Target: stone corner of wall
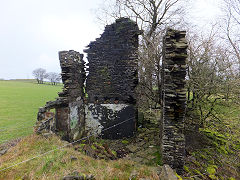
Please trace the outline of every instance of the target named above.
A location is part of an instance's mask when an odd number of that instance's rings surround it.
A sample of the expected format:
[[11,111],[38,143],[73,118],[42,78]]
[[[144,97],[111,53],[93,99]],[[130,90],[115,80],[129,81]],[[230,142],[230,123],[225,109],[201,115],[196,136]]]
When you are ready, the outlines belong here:
[[186,81],[185,82],[186,71],[187,43],[185,38],[186,32],[172,29],[168,29],[164,38],[163,51],[163,69],[162,76],[163,88],[162,99],[163,103],[162,112],[162,126],[161,124],[162,132],[161,136],[162,144],[162,148],[163,162],[169,165],[176,170],[180,175],[183,171],[185,151],[185,140],[183,132],[184,128],[184,122],[186,106],[186,91],[185,87]]

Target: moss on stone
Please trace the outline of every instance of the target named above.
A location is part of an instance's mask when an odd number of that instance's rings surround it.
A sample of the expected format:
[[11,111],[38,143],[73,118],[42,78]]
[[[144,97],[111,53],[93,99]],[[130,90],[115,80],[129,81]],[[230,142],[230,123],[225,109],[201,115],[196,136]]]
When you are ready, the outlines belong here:
[[217,166],[215,165],[209,165],[206,170],[209,175],[215,175],[216,174],[216,170]]
[[185,172],[189,173],[190,172],[189,167],[185,166],[184,167]]
[[130,142],[126,140],[122,140],[122,142],[121,140],[122,144],[128,144]]

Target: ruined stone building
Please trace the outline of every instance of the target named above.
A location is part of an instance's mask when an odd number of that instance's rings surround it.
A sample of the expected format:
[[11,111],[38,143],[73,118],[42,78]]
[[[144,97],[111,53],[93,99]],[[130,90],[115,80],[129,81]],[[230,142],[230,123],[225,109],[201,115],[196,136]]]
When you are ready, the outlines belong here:
[[[69,141],[74,141],[86,136],[93,135],[109,139],[116,139],[133,136],[136,129],[137,115],[137,108],[136,101],[137,97],[135,89],[138,83],[138,36],[140,32],[136,23],[127,18],[120,18],[113,24],[107,25],[101,37],[90,43],[85,51],[87,53],[88,65],[83,60],[83,55],[73,50],[59,52],[59,58],[62,71],[62,79],[64,86],[63,91],[59,93],[59,97],[54,101],[47,102],[45,106],[39,109],[36,128],[36,132],[41,133],[55,133],[60,135],[65,139]],[[185,38],[185,32],[169,29],[164,37],[163,52],[163,62],[162,85],[163,89],[162,98],[163,103],[160,133],[163,162],[169,165],[181,173],[184,165],[185,147],[185,140],[183,132],[184,124],[186,100],[185,80],[186,72],[187,44]],[[49,110],[55,109],[55,114]]]
[[[74,51],[63,51],[59,52],[59,58],[62,71],[62,80],[64,85],[63,92],[59,93],[58,100],[47,102],[45,107],[40,108],[38,115],[37,132],[55,132],[60,134],[66,139],[72,141],[87,135],[100,135],[104,138],[115,139],[132,136],[136,128],[137,113],[136,100],[136,94],[135,89],[138,82],[138,73],[137,69],[138,61],[138,36],[140,32],[136,23],[127,18],[120,18],[114,23],[106,27],[101,37],[90,43],[86,51],[88,62],[88,75],[86,78],[85,65],[83,59],[83,55]],[[49,112],[50,109],[56,109],[56,116]],[[117,124],[117,127],[112,127]]]

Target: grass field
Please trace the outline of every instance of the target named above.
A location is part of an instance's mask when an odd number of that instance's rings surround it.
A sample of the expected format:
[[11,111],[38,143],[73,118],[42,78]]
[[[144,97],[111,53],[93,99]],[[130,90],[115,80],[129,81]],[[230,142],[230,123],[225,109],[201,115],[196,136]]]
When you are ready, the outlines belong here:
[[0,81],[0,144],[8,140],[24,136],[31,134],[33,130],[32,126],[35,124],[37,115],[38,108],[45,105],[46,101],[54,100],[57,96],[57,92],[61,91],[61,86],[41,85],[37,84],[32,80],[13,80],[11,81]]
[[[57,97],[57,92],[61,91],[61,86],[39,85],[30,80],[20,80],[16,81],[0,81],[0,144],[7,140],[14,139],[18,137],[26,136],[16,146],[9,149],[7,153],[0,157],[0,179],[60,179],[64,176],[77,173],[81,175],[92,174],[98,179],[127,179],[137,172],[135,179],[145,178],[150,179],[159,179],[155,168],[124,159],[113,161],[97,160],[85,155],[82,151],[77,148],[83,146],[80,144],[72,145],[53,151],[56,147],[66,146],[66,142],[62,141],[54,135],[48,138],[34,134],[30,135],[33,131],[32,126],[35,124],[38,108],[45,105],[46,101],[53,100]],[[197,148],[191,148],[187,149],[187,153],[186,162],[184,168],[184,179],[196,179],[192,177],[199,177],[198,179],[216,179],[236,180],[240,179],[240,104],[235,103],[228,101],[221,101],[215,106],[215,111],[217,118],[210,117],[206,119],[206,127],[200,129],[200,132],[193,132],[203,138],[204,143],[199,141],[200,146]],[[24,163],[12,167],[12,165],[20,162]],[[35,156],[39,158],[31,159]],[[8,167],[12,168],[2,170]],[[33,160],[26,162],[29,159]]]
[[[98,179],[127,179],[132,176],[136,179],[144,178],[151,179],[158,179],[156,168],[151,167],[133,162],[125,159],[121,159],[114,161],[97,160],[86,155],[81,151],[76,151],[72,145],[55,151],[51,151],[58,147],[66,145],[66,142],[60,140],[59,137],[53,136],[46,138],[32,133],[33,131],[32,126],[35,125],[38,108],[45,105],[46,101],[53,100],[57,97],[57,92],[61,91],[61,86],[39,85],[30,81],[0,81],[0,144],[7,140],[14,139],[18,137],[26,136],[14,147],[8,150],[7,153],[0,157],[0,180],[11,179],[61,179],[66,175],[79,173],[79,175],[84,176],[87,174],[92,174]],[[22,162],[49,151],[51,152],[40,157],[5,170],[3,169],[17,163]],[[73,157],[78,160],[72,160]]]

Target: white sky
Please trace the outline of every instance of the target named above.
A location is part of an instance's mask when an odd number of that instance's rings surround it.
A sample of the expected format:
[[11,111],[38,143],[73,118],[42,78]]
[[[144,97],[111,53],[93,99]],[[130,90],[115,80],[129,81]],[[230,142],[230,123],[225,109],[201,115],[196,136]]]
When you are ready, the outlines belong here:
[[[32,78],[32,71],[39,67],[44,68],[49,72],[60,72],[60,69],[58,57],[58,51],[72,49],[82,53],[83,49],[92,41],[100,35],[102,31],[96,21],[95,13],[94,12],[104,0],[0,0],[1,4],[0,9],[0,78],[8,79],[25,78]],[[194,0],[189,12],[191,14],[190,19],[197,23],[204,25],[208,22],[215,19],[219,11],[217,8],[217,3],[221,0]]]
[[215,23],[220,16],[221,14],[221,4],[222,0],[192,0],[192,2],[190,6],[189,7],[189,20],[202,28],[203,28],[210,25],[209,24]]

